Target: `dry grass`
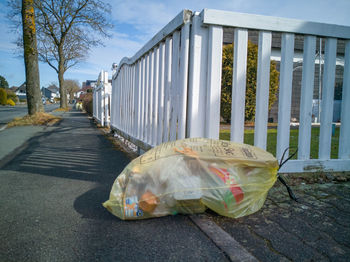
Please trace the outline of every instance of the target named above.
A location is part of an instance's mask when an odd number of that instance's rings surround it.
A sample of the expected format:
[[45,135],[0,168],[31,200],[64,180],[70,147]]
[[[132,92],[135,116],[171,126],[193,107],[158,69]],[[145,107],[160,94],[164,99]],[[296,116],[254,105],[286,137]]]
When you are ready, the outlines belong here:
[[11,127],[17,126],[34,125],[44,125],[51,126],[59,122],[62,118],[57,116],[53,116],[53,115],[46,113],[40,112],[33,115],[27,115],[23,117],[19,118],[15,118],[6,126]]
[[106,128],[102,128],[98,129],[101,130],[103,134],[113,145],[115,150],[118,150],[122,152],[131,160],[132,160],[138,157],[137,153],[133,152],[127,145],[120,140],[115,137],[114,137],[113,133],[110,132],[110,129]]
[[67,108],[58,108],[53,111],[55,112],[68,112],[72,109],[69,107],[65,107]]

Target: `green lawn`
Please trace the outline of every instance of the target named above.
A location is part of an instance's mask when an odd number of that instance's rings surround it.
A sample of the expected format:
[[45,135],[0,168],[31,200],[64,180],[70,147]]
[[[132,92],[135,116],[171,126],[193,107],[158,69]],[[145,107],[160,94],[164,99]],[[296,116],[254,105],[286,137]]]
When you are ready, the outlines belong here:
[[[318,159],[318,151],[319,131],[319,127],[313,127],[311,137],[311,159]],[[276,153],[277,129],[268,129],[267,144],[267,151],[275,155]],[[339,130],[339,126],[335,130],[335,134],[332,138],[331,153],[331,158],[338,158],[338,152]],[[294,152],[298,145],[298,133],[299,133],[298,129],[290,129],[290,152]],[[254,130],[245,130],[244,143],[252,145],[254,144]],[[230,130],[220,130],[220,139],[226,140],[230,140]],[[296,155],[294,158],[298,157]]]

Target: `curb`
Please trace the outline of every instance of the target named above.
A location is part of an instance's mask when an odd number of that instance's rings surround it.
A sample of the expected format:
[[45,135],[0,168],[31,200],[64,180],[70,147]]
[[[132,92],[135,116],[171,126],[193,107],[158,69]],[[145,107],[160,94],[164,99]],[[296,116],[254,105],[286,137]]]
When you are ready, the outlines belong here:
[[218,248],[224,252],[231,261],[237,262],[248,261],[253,262],[257,262],[258,260],[242,246],[230,235],[220,227],[216,223],[212,221],[205,215],[201,214],[202,215],[190,215],[189,217],[195,225],[197,225],[201,231],[205,233],[215,244]]
[[27,148],[29,144],[27,140],[26,142],[23,143],[23,144],[16,148],[11,152],[1,159],[0,160],[0,169],[1,169],[5,166],[11,161],[18,155]]
[[7,128],[7,124],[6,124],[0,128],[0,131],[2,131],[6,129]]

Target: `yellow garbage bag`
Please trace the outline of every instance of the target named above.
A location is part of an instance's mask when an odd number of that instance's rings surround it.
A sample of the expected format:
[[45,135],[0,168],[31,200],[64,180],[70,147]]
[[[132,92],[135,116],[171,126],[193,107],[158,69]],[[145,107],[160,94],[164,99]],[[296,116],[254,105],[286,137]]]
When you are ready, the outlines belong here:
[[112,213],[123,220],[142,219],[168,215],[202,213],[208,208],[224,216],[236,218],[251,214],[259,210],[264,203],[269,189],[273,186],[277,178],[278,162],[271,154],[259,148],[253,146],[226,141],[200,138],[190,138],[161,144],[135,159],[125,168],[115,181],[110,192],[110,198],[102,205]]

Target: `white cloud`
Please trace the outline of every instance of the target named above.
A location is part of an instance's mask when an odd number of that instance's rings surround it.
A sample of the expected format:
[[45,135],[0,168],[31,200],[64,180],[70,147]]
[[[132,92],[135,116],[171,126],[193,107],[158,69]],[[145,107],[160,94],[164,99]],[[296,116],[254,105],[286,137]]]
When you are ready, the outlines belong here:
[[3,5],[5,4],[0,3],[0,51],[7,51],[12,49],[12,50],[16,48],[16,44],[14,44],[15,40],[17,39],[17,35],[11,30],[11,26],[12,26],[6,16],[7,8]]
[[132,1],[118,0],[116,1],[112,1],[112,15],[115,20],[119,23],[123,23],[133,25],[137,30],[146,34],[155,34],[159,30],[167,23],[172,19],[173,13],[163,1],[148,1],[136,0]]

